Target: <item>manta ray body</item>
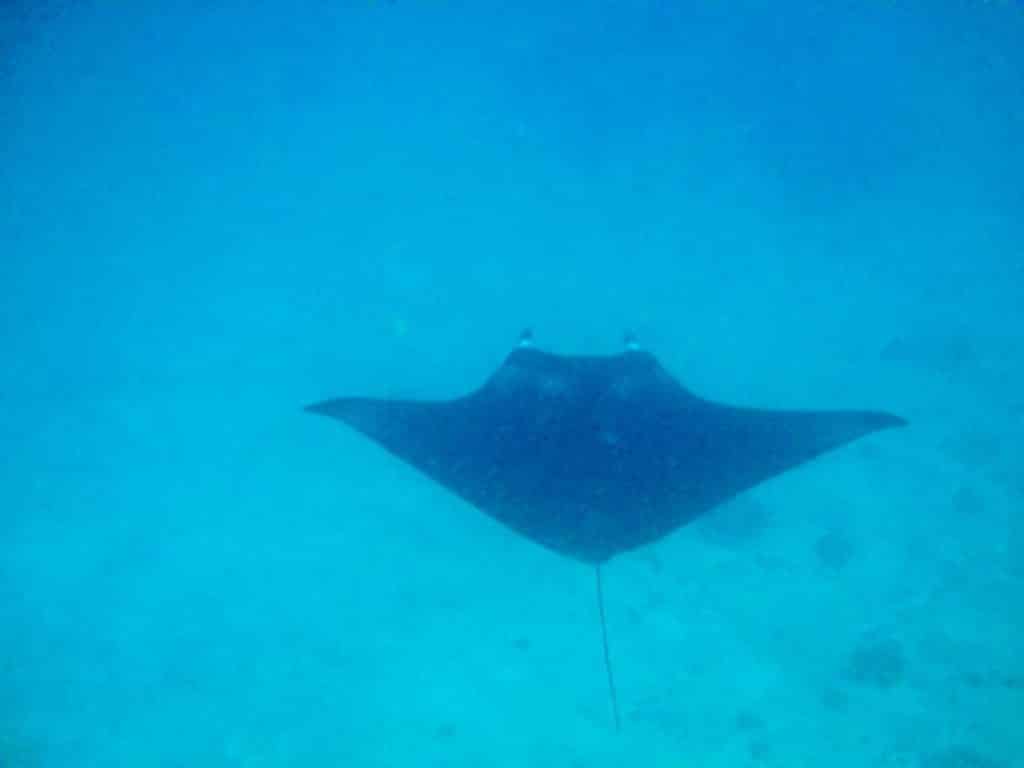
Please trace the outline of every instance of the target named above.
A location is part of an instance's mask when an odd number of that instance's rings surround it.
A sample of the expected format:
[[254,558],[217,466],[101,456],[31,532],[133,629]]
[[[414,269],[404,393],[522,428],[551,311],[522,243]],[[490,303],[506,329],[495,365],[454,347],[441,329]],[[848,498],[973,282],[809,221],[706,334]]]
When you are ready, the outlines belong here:
[[[687,390],[650,354],[628,337],[624,352],[611,356],[562,356],[536,349],[530,333],[525,331],[519,344],[480,388],[462,397],[437,402],[353,397],[332,399],[310,405],[306,409],[341,421],[514,531],[558,553],[595,566],[603,629],[600,565],[617,554],[654,542],[722,503],[756,485],[865,435],[905,424],[899,416],[872,410],[773,410],[739,407],[709,401]],[[608,664],[613,703],[616,698]]]

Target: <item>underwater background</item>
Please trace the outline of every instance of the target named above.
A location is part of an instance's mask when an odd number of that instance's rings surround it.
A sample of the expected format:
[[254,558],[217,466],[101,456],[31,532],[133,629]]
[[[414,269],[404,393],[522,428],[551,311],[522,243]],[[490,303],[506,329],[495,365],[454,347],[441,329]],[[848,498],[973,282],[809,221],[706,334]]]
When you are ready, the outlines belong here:
[[[1024,457],[1024,5],[1013,0],[516,2],[97,3],[3,2],[0,11],[0,767],[56,766],[850,766],[993,768],[1024,766]],[[627,328],[687,387],[714,400],[764,407],[881,408],[908,418],[911,427],[874,436],[763,485],[654,545],[617,557],[603,569],[608,628],[624,724],[613,730],[590,570],[515,535],[354,434],[301,411],[307,402],[338,394],[447,398],[473,390],[505,357],[525,325],[535,328],[538,347],[566,354],[617,354]]]

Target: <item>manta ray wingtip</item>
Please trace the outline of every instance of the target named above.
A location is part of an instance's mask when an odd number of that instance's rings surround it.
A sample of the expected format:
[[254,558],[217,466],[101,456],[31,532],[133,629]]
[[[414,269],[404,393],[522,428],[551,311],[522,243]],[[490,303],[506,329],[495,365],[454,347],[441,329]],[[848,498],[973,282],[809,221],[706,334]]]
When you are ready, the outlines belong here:
[[302,407],[302,411],[306,413],[311,413],[325,415],[329,415],[330,407],[334,400],[326,400],[307,404]]
[[878,411],[870,413],[870,418],[872,422],[872,426],[877,430],[905,427],[909,425],[909,421],[902,417],[891,413]]

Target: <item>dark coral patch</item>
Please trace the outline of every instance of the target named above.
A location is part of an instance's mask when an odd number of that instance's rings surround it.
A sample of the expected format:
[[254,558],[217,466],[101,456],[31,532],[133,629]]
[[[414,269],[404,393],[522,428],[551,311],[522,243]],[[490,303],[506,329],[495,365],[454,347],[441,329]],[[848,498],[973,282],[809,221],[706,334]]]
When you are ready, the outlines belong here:
[[863,639],[850,656],[846,670],[847,676],[854,682],[887,690],[897,685],[903,680],[906,663],[904,652],[899,642],[892,638]]

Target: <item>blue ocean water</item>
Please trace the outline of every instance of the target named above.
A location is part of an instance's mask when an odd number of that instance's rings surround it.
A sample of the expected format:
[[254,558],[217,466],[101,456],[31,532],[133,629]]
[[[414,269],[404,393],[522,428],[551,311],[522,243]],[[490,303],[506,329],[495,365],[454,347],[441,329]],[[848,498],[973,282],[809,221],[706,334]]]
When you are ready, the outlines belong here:
[[[0,7],[0,515],[0,766],[563,766],[1024,766],[1022,435],[1024,431],[1024,6],[1013,0],[782,3],[759,0],[492,4],[367,0],[357,2],[141,4],[7,2]],[[608,628],[624,724],[611,725],[591,572],[509,532],[358,437],[300,412],[305,402],[340,393],[449,398],[479,385],[529,324],[543,348],[571,354],[616,354],[628,328],[689,388],[718,400],[764,407],[881,407],[909,418],[911,429],[879,435],[763,485],[657,544],[616,558],[604,568]]]

